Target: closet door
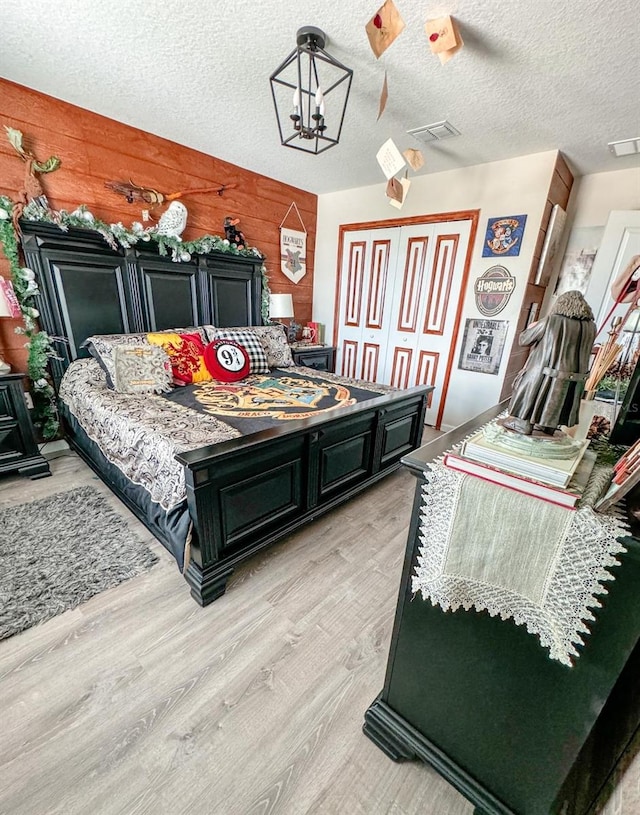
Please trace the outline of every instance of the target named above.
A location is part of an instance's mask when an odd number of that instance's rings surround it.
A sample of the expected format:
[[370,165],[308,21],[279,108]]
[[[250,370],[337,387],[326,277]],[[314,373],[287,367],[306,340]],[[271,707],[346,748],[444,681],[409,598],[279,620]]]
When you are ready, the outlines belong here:
[[338,307],[338,371],[343,375],[405,388],[430,383],[436,387],[428,404],[426,420],[430,424],[439,425],[444,405],[458,329],[458,312],[466,278],[466,262],[472,224],[470,219],[445,221],[344,232]]
[[393,279],[398,249],[396,228],[346,232],[342,255],[339,312],[340,327],[338,345],[338,362],[337,369],[342,375],[375,382],[380,381],[386,352],[387,339],[390,322],[387,316],[393,294]]

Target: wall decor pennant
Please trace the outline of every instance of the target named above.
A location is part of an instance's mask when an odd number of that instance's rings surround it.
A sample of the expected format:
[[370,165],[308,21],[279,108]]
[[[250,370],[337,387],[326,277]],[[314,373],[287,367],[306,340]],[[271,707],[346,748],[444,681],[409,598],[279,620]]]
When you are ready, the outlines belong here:
[[[280,225],[280,243],[281,271],[292,283],[297,284],[306,275],[306,248],[307,232],[296,203],[292,202]],[[284,224],[293,208],[302,226],[302,231],[284,227]]]

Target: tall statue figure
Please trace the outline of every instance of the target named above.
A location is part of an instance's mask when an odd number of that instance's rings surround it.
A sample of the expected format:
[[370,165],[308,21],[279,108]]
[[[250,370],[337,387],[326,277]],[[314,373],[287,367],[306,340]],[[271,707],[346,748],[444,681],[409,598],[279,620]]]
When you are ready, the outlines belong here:
[[516,378],[509,408],[510,417],[500,422],[505,428],[529,436],[535,428],[552,435],[560,425],[570,427],[578,423],[580,402],[589,368],[590,356],[596,336],[596,327],[592,310],[580,291],[572,290],[560,295],[548,315],[522,332],[519,338],[519,345],[532,347],[528,360]]

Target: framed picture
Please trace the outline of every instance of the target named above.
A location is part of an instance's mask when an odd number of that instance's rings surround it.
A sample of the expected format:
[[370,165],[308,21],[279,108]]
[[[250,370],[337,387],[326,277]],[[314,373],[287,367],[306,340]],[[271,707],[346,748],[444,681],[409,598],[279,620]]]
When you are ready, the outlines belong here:
[[510,256],[519,256],[527,215],[519,215],[488,219],[482,254],[483,257]]
[[637,440],[615,464],[611,483],[607,491],[594,506],[595,511],[604,512],[620,500],[635,486],[640,483],[640,440]]
[[566,212],[557,204],[553,207],[548,224],[536,276],[534,282],[536,285],[547,286],[549,282],[550,278],[558,252],[558,248],[565,225],[566,221]]
[[570,290],[577,290],[586,295],[591,275],[592,269],[602,238],[604,226],[595,227],[575,227],[571,230],[557,279],[554,294],[558,295]]
[[508,325],[508,321],[481,319],[467,319],[466,321],[458,365],[458,369],[474,371],[497,376],[504,348]]

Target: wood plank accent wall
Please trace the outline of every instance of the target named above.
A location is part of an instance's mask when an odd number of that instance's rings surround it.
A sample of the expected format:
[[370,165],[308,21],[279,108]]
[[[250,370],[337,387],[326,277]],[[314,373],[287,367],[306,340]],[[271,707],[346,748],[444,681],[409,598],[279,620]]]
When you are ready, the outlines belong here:
[[517,338],[525,328],[532,306],[537,303],[538,314],[544,298],[547,287],[533,284],[535,279],[550,217],[554,205],[558,204],[566,211],[574,178],[563,156],[559,152],[552,177],[542,220],[534,253],[524,296],[518,319],[516,331],[516,340],[513,346],[500,396],[500,401],[510,396],[516,375],[524,365],[529,354],[529,348],[523,348],[518,345]]
[[[96,216],[109,223],[121,221],[128,226],[134,221],[141,221],[141,207],[106,189],[104,183],[108,180],[127,180],[168,193],[186,189],[234,183],[238,186],[220,196],[215,193],[188,194],[182,199],[190,213],[184,239],[194,239],[206,233],[224,236],[223,221],[228,214],[240,218],[240,227],[249,245],[257,247],[265,256],[271,290],[275,293],[292,292],[296,322],[305,323],[312,319],[313,275],[317,212],[317,196],[181,145],[99,115],[0,78],[0,192],[14,199],[23,183],[25,166],[7,140],[3,125],[19,129],[37,157],[43,160],[54,154],[61,158],[61,169],[40,178],[52,208],[71,210],[84,203]],[[280,272],[279,226],[293,200],[297,205],[307,230],[307,274],[296,286]],[[0,319],[0,354],[17,370],[24,370],[26,355],[23,338],[13,332],[19,321]],[[2,255],[0,259],[0,274],[8,277],[8,264]],[[295,218],[285,224],[294,228],[301,228]],[[154,214],[159,218],[164,206]],[[284,162],[287,150],[282,148]]]

